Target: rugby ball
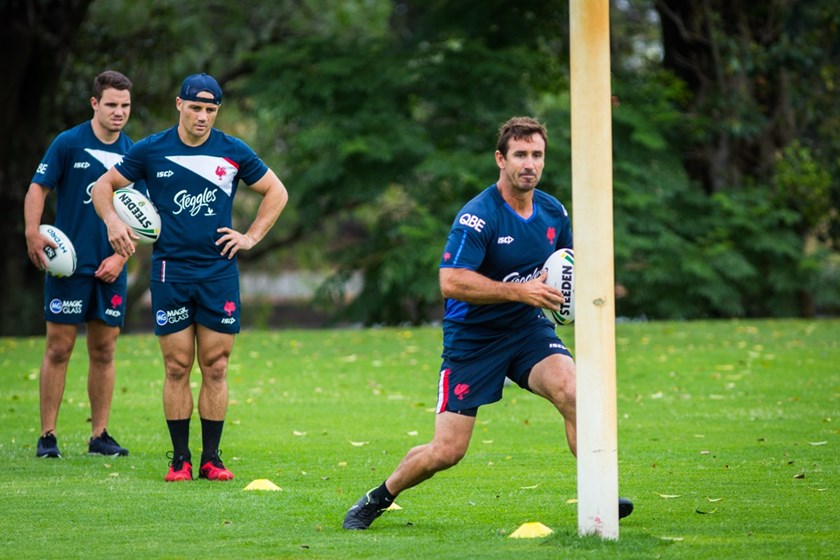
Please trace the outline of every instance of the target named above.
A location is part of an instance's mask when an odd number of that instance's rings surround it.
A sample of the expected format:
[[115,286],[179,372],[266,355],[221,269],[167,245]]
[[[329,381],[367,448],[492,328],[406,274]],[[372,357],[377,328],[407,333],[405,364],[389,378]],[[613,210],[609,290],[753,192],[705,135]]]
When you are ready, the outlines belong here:
[[547,271],[546,283],[562,292],[565,299],[559,310],[544,309],[545,314],[555,325],[570,325],[574,320],[574,251],[570,248],[564,248],[556,251],[546,261],[544,267]]
[[158,239],[161,229],[161,220],[158,212],[150,200],[136,189],[130,188],[122,188],[114,192],[113,201],[115,210],[120,219],[130,227],[139,237],[139,243],[146,244],[152,244]]
[[49,246],[44,246],[44,252],[47,258],[47,264],[46,271],[51,275],[58,278],[70,276],[74,273],[77,263],[77,258],[75,248],[67,235],[55,226],[43,224],[39,226],[39,233],[53,242],[58,246],[54,248]]

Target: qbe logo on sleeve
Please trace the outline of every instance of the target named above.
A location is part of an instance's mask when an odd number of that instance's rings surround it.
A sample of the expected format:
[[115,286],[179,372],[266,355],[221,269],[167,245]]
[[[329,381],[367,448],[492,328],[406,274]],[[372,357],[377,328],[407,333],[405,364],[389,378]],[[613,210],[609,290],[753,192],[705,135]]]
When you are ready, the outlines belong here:
[[475,230],[480,233],[483,229],[485,225],[485,221],[477,216],[467,213],[465,213],[460,216],[459,221],[460,224],[471,228]]

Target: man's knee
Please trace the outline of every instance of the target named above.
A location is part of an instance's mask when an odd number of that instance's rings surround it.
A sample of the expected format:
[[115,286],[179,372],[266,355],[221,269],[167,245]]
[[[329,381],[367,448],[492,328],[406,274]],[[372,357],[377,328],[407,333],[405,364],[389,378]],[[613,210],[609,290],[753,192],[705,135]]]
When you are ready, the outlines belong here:
[[202,360],[200,364],[201,368],[202,376],[205,382],[210,383],[220,383],[226,381],[226,374],[229,358],[228,354],[220,354],[209,356],[206,360]]
[[458,464],[464,457],[467,451],[466,447],[450,445],[435,446],[435,454],[436,470],[442,470],[450,468]]
[[186,357],[172,356],[167,356],[165,359],[165,372],[167,380],[178,383],[181,382],[187,382],[192,369],[193,361]]
[[53,341],[47,344],[45,356],[47,361],[52,364],[64,364],[69,362],[73,349],[74,343],[63,340]]

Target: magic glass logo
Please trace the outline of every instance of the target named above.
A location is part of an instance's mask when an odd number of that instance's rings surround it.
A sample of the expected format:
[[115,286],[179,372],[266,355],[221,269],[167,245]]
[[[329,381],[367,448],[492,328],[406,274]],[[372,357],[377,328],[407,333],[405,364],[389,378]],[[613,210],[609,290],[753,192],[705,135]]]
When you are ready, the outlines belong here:
[[49,309],[51,313],[58,315],[58,314],[65,315],[79,315],[82,311],[82,300],[63,300],[56,298],[49,302]]
[[178,323],[187,320],[189,317],[189,313],[187,307],[182,307],[174,310],[160,310],[156,311],[155,318],[157,325],[161,326]]

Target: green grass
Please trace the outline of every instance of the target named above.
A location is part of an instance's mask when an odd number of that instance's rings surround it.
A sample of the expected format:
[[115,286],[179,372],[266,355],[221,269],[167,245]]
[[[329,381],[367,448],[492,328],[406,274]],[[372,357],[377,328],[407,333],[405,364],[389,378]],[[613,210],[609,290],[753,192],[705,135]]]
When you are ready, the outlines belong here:
[[[245,332],[238,337],[229,373],[231,402],[223,440],[224,460],[238,478],[230,483],[164,484],[169,443],[161,405],[162,363],[153,335],[123,336],[118,347],[118,380],[109,430],[132,452],[128,458],[95,458],[84,455],[89,434],[85,344],[77,343],[58,426],[64,460],[35,460],[38,431],[38,370],[44,339],[0,339],[0,558],[464,558],[837,558],[840,530],[840,320],[619,324],[617,330],[620,493],[634,500],[637,511],[621,522],[618,541],[577,537],[575,464],[565,445],[560,417],[549,404],[515,387],[507,389],[503,401],[482,409],[470,451],[461,464],[397,498],[403,510],[385,513],[368,532],[345,532],[340,527],[345,511],[365,490],[383,481],[408,449],[431,438],[441,335],[436,328],[408,329]],[[555,532],[541,539],[507,539],[522,522],[541,521]],[[266,477],[282,488],[281,492],[245,492],[246,483]],[[200,449],[198,421],[194,418],[193,453]],[[573,347],[573,330],[564,327],[560,333]]]

